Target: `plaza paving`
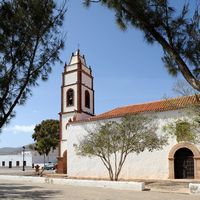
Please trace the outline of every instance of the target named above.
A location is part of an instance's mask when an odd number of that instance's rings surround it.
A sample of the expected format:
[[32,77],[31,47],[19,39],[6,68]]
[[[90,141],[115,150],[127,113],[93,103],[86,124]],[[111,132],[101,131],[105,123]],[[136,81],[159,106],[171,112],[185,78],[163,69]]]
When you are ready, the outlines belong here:
[[[168,180],[163,181],[151,180],[145,180],[146,191],[140,192],[127,191],[119,190],[84,187],[63,185],[42,184],[30,183],[26,183],[19,180],[15,181],[7,180],[0,180],[0,199],[54,199],[77,200],[133,200],[146,200],[144,199],[153,200],[188,200],[195,200],[200,199],[200,195],[190,195],[188,187],[189,182],[197,182],[193,180],[178,181],[176,180],[172,181]],[[11,168],[13,169],[5,168],[0,168],[0,175],[37,176],[32,168],[28,168],[23,172],[21,168]],[[57,175],[54,171],[45,171],[45,174],[52,177],[59,177],[66,178],[66,176],[61,176]],[[139,181],[145,181],[143,180],[136,180]]]
[[152,192],[148,191],[139,192],[127,191],[117,190],[97,188],[85,187],[72,186],[62,185],[42,184],[24,183],[20,181],[4,181],[0,180],[0,199],[30,199],[37,200],[41,199],[70,200],[199,200],[200,196],[198,195],[181,194],[173,193]]

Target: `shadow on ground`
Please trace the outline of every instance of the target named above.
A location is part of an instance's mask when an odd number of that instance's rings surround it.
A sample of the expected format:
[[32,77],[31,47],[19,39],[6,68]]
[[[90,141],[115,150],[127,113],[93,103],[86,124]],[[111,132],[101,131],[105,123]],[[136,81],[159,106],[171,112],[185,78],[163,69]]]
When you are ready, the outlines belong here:
[[0,186],[0,199],[32,199],[36,200],[41,199],[49,199],[51,196],[51,199],[54,195],[58,195],[60,192],[61,191],[55,190],[48,190],[50,189],[45,190],[44,188],[37,186],[25,186],[22,184],[3,183],[1,183]]
[[157,181],[145,181],[146,190],[147,189],[149,189],[151,191],[170,192],[183,193],[189,193],[189,182],[181,182],[181,181],[179,182],[175,181],[177,182],[166,180],[163,181],[161,180]]

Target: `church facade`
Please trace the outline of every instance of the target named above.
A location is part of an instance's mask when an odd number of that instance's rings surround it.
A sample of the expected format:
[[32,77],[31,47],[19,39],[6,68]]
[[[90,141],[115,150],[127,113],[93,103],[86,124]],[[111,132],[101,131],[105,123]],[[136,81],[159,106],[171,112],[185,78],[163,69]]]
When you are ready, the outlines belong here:
[[[62,75],[61,98],[60,127],[60,137],[58,163],[57,173],[66,173],[70,178],[108,179],[108,173],[105,167],[99,158],[82,157],[77,155],[75,149],[75,145],[87,134],[87,130],[94,128],[97,124],[107,122],[111,120],[119,120],[124,116],[128,114],[140,113],[144,113],[148,115],[152,113],[156,114],[156,119],[159,126],[157,132],[158,136],[163,134],[163,126],[168,123],[180,118],[187,117],[187,113],[182,108],[190,104],[195,103],[195,97],[193,96],[179,98],[175,99],[176,107],[169,103],[170,100],[163,100],[152,102],[121,107],[98,115],[94,115],[94,95],[92,69],[88,67],[84,56],[80,54],[79,50],[74,54],[72,54],[69,64],[64,66],[64,71]],[[164,146],[162,150],[150,152],[145,151],[137,155],[133,153],[128,156],[123,167],[119,178],[127,180],[134,179],[170,179],[183,178],[200,179],[200,146],[198,145],[187,142],[177,142],[175,138],[170,137],[168,144]]]

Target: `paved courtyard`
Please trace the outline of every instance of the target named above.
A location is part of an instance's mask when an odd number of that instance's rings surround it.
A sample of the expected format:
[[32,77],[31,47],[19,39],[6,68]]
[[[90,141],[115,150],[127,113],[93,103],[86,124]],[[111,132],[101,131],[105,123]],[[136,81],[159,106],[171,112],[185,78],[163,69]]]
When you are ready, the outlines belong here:
[[20,181],[5,181],[0,180],[0,199],[19,199],[17,200],[25,199],[29,200],[30,199],[37,200],[41,199],[70,200],[134,200],[191,200],[199,200],[200,196],[198,195],[181,194],[173,193],[156,192],[148,191],[138,192],[108,189],[96,188],[85,187],[71,186],[62,185],[42,184],[24,183]]
[[[194,182],[194,180],[186,180],[181,182],[176,180],[177,181],[173,181],[167,180],[163,181],[149,180],[145,181],[146,191],[142,192],[137,192],[118,190],[95,188],[83,187],[63,185],[39,184],[33,183],[23,183],[22,181],[0,180],[0,199],[47,199],[84,200],[133,200],[131,199],[138,200],[188,200],[195,200],[200,199],[200,195],[189,195],[189,190],[188,188],[189,182]],[[23,171],[19,168],[0,168],[0,175],[36,176],[34,170],[31,168],[27,168]],[[44,172],[50,176],[58,176],[53,170],[49,170]],[[137,181],[142,181],[141,179]]]

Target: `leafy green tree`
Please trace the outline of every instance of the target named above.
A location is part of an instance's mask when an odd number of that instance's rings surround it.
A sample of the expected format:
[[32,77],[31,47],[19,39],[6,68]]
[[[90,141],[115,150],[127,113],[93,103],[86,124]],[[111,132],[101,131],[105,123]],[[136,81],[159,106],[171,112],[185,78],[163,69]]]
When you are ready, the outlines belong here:
[[59,121],[57,120],[50,119],[42,121],[40,124],[39,124],[35,126],[33,135],[32,136],[33,140],[34,138],[35,143],[34,147],[37,152],[41,155],[44,155],[44,164],[45,162],[45,156],[48,156],[51,150],[55,150],[58,146],[59,142]]
[[[142,31],[147,42],[151,44],[155,42],[160,44],[164,53],[162,59],[170,74],[176,76],[180,72],[191,86],[196,90],[200,91],[200,17],[198,0],[188,1],[177,1],[179,5],[176,8],[171,5],[173,1],[165,0],[84,0],[85,5],[88,6],[93,2],[98,2],[115,12],[116,19],[121,28],[124,29],[128,26],[132,26]],[[196,2],[196,8],[190,9]]]
[[174,122],[169,123],[163,127],[163,130],[169,134],[173,137],[175,137],[177,142],[181,142],[183,141],[187,142],[198,143],[200,142],[199,129],[199,116],[192,116],[194,117],[189,119],[187,118],[183,119],[179,119],[172,121]]
[[61,33],[61,29],[66,11],[66,5],[65,1],[58,7],[55,0],[4,0],[0,2],[0,131],[4,124],[8,122],[15,114],[14,109],[17,105],[23,105],[31,94],[31,89],[39,84],[39,80],[46,81],[51,70],[56,61],[60,61],[59,56],[60,51],[64,46],[64,37]]
[[122,118],[120,122],[112,121],[108,122],[100,125],[93,130],[89,130],[88,133],[75,147],[78,155],[84,156],[95,157],[99,157],[105,166],[109,173],[110,180],[114,180],[117,181],[120,173],[127,157],[129,154],[134,153],[139,154],[145,150],[152,151],[156,149],[162,149],[163,145],[167,144],[167,137],[163,136],[159,136],[156,134],[157,126],[153,118],[146,117],[140,114],[130,115]]

